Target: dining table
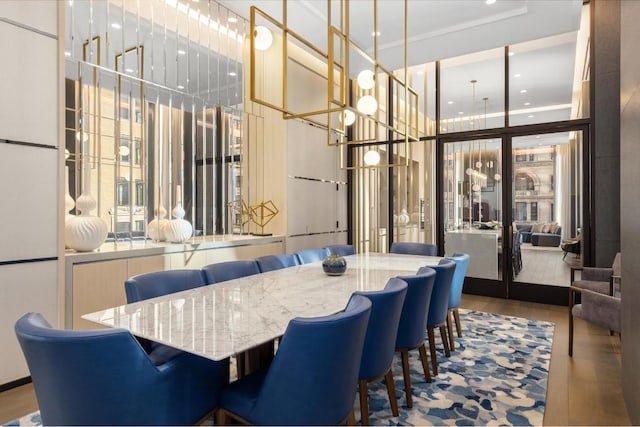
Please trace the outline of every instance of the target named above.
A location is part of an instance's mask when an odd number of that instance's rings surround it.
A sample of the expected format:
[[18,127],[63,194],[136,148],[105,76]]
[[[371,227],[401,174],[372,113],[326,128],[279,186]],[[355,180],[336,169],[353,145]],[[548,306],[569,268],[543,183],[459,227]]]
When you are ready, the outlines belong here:
[[393,254],[367,253],[345,256],[347,268],[343,275],[331,276],[324,273],[321,262],[310,263],[203,286],[83,315],[84,319],[109,327],[127,329],[134,335],[214,360],[221,360],[262,346],[283,335],[290,320],[299,317],[314,317],[330,315],[343,310],[354,292],[382,290],[391,277],[415,274],[420,267],[439,264],[441,257]]

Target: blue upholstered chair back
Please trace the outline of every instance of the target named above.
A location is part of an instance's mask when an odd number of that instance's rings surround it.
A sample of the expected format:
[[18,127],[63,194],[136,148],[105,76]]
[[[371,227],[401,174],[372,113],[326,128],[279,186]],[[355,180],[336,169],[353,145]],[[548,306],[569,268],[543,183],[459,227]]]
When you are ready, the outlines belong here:
[[450,257],[448,258],[456,263],[455,271],[453,276],[449,298],[448,309],[458,308],[460,305],[462,292],[463,288],[464,280],[470,257],[469,255],[460,253],[455,253]]
[[406,296],[404,301],[398,328],[398,332],[395,345],[397,349],[406,348],[411,349],[416,347],[425,340],[425,327],[432,293],[436,276],[436,272],[428,268],[420,270],[419,274],[411,276],[402,276],[398,277],[408,284]]
[[433,256],[437,256],[437,246],[432,244],[409,242],[393,242],[390,249],[390,253],[401,254],[414,255]]
[[256,260],[237,260],[235,261],[231,261],[212,264],[202,267],[207,283],[217,283],[261,273]]
[[299,265],[298,259],[295,254],[279,254],[277,255],[269,255],[260,257],[256,259],[260,272],[264,273],[265,272],[272,271]]
[[372,302],[372,308],[368,326],[360,368],[359,380],[367,380],[375,378],[386,373],[391,365],[395,352],[395,347],[401,313],[408,286],[406,282],[398,278],[390,278],[384,290],[373,292],[356,292],[355,295],[361,295],[366,297]]
[[15,325],[15,331],[31,374],[42,419],[43,425],[191,425],[217,407],[221,388],[228,383],[229,363],[218,363],[186,353],[161,366],[155,366],[136,340],[128,331],[121,329],[82,331],[61,330],[53,329],[39,313],[29,313],[20,318]]
[[252,410],[246,416],[248,421],[254,424],[281,425],[335,425],[345,420],[353,408],[357,388],[358,372],[372,303],[365,297],[353,295],[344,312],[324,317],[314,318],[299,318],[291,320],[284,334],[277,352],[269,368]]
[[335,254],[343,256],[353,255],[357,253],[354,246],[349,244],[339,244],[337,245],[330,245],[325,247],[329,255],[330,254]]
[[324,248],[320,249],[308,249],[299,251],[295,253],[298,258],[300,264],[306,264],[321,261],[328,255],[328,251]]
[[436,277],[432,294],[427,322],[426,326],[437,326],[445,324],[447,319],[449,296],[453,277],[456,267],[456,262],[446,259],[442,259],[438,265],[427,267],[436,271]]
[[128,304],[168,294],[195,288],[206,284],[204,273],[200,270],[168,270],[142,274],[137,275],[130,278],[125,281],[125,291]]

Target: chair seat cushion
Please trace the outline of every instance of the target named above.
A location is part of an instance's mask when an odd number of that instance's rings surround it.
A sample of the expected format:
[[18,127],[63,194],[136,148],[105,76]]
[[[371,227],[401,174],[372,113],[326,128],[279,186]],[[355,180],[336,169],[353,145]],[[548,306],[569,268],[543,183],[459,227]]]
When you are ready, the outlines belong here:
[[249,419],[257,399],[268,370],[264,369],[252,373],[232,383],[224,389],[220,403],[220,407],[245,419],[251,423],[256,421]]
[[596,292],[603,294],[609,294],[610,290],[610,283],[608,282],[593,281],[583,280],[580,280],[572,282],[572,286],[577,288],[590,290]]

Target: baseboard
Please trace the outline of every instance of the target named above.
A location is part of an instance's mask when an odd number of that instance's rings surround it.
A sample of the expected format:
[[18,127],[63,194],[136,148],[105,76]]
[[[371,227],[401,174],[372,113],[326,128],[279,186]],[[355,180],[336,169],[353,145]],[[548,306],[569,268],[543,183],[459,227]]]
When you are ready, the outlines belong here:
[[0,385],[0,392],[8,391],[8,390],[27,384],[32,382],[32,380],[30,376],[22,378],[3,384]]

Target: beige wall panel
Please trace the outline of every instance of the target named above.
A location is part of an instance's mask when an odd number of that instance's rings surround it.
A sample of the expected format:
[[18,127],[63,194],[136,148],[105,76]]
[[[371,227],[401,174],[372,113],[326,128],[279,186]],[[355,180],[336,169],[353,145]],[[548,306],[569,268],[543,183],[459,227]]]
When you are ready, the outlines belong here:
[[53,35],[57,35],[57,2],[49,0],[2,0],[0,3],[0,17],[49,33]]
[[182,269],[199,269],[206,265],[206,257],[204,251],[198,251],[196,252],[188,252],[172,254],[169,255],[169,265],[171,270]]
[[0,49],[3,64],[11,64],[3,67],[0,76],[0,139],[6,139],[53,146],[57,146],[58,113],[57,92],[58,87],[57,60],[57,40],[0,21],[0,40],[5,41]]
[[73,270],[73,329],[100,329],[99,325],[81,319],[81,315],[100,310],[125,304],[126,300],[124,288],[124,282],[127,277],[127,259],[74,265]]
[[6,265],[0,267],[0,299],[2,306],[0,313],[0,359],[0,384],[4,384],[30,375],[14,332],[14,326],[17,319],[28,312],[39,312],[54,326],[56,326],[58,309],[56,305],[57,295],[56,279],[57,275],[57,261],[47,261],[34,263]]
[[127,278],[140,274],[152,272],[168,270],[170,267],[170,260],[168,256],[161,255],[163,256],[153,256],[127,259]]

